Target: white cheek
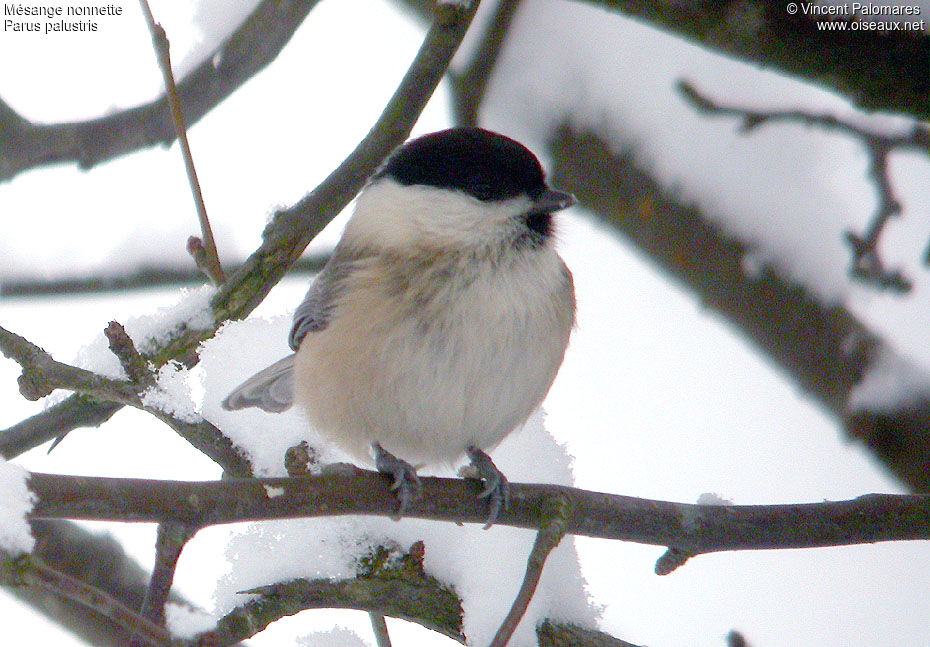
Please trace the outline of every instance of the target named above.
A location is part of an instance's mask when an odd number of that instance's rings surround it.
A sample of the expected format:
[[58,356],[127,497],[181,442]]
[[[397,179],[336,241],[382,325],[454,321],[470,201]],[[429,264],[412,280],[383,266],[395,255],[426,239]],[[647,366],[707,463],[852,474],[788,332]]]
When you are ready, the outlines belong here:
[[435,247],[444,248],[457,248],[500,237],[512,224],[513,217],[528,210],[532,202],[527,198],[517,198],[496,202],[484,202],[460,192],[424,186],[404,186],[390,179],[380,179],[368,186],[358,198],[355,210],[344,232],[345,241],[359,247],[383,249]]

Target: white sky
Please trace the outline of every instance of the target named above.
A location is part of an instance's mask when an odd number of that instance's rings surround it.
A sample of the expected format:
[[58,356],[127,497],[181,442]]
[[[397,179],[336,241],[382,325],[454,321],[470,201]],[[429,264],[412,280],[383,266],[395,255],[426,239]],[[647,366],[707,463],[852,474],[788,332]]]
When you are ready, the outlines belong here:
[[[865,175],[866,158],[859,145],[841,136],[790,126],[765,128],[746,138],[735,134],[733,119],[702,120],[678,98],[671,86],[683,76],[712,96],[749,105],[799,106],[851,116],[855,111],[831,94],[705,52],[583,3],[541,0],[527,4],[514,28],[524,45],[506,50],[483,123],[539,148],[547,127],[567,110],[579,124],[604,125],[624,141],[635,140],[640,160],[731,229],[760,242],[760,258],[772,260],[827,299],[839,299],[873,325],[922,372],[930,367],[928,273],[917,261],[928,240],[930,168],[925,155],[896,155],[891,174],[905,213],[887,229],[886,258],[905,267],[916,288],[907,298],[880,295],[849,283],[841,230],[864,228],[874,208],[874,190]],[[693,502],[703,492],[716,492],[738,503],[776,503],[844,498],[899,489],[820,410],[687,293],[671,285],[630,249],[575,209],[560,224],[561,251],[576,277],[580,321],[564,366],[546,404],[546,426],[572,457],[576,485],[637,496]],[[729,553],[699,557],[664,579],[651,573],[661,549],[581,538],[576,543],[591,599],[604,607],[602,628],[636,644],[721,646],[729,629],[741,629],[755,647],[920,644],[930,635],[930,574],[925,543],[800,551]],[[193,128],[190,137],[222,255],[239,258],[254,248],[269,212],[302,196],[354,146],[379,113],[420,43],[421,32],[388,4],[347,0],[321,3],[276,62]],[[68,166],[32,171],[0,186],[0,281],[4,276],[124,270],[148,259],[188,263],[183,243],[196,228],[177,148],[133,154],[83,174]],[[29,118],[51,121],[85,118],[153,97],[161,81],[135,2],[119,1],[126,15],[102,21],[99,33],[41,37],[0,33],[0,71],[0,96]],[[99,430],[78,431],[48,457],[42,447],[15,462],[37,471],[164,478],[215,478],[218,470],[170,432],[138,412],[125,411]],[[96,296],[0,301],[0,320],[67,362],[113,318],[123,321],[178,301],[176,290],[151,290],[120,297]],[[230,538],[247,543],[255,532],[236,526],[204,530],[184,551],[176,584],[182,592],[209,609],[216,584],[227,572],[223,547]],[[171,39],[175,60],[209,43],[233,21],[219,10],[230,3],[152,2]],[[365,614],[311,612],[278,623],[253,641],[256,646],[286,644],[338,621],[371,640]],[[16,422],[41,407],[21,400],[15,390],[16,366],[0,361],[0,428]],[[36,644],[75,644],[41,623],[23,623],[23,609],[2,596],[0,619],[26,628]],[[152,564],[152,526],[107,525],[143,564]],[[274,290],[257,316],[287,316],[305,291],[304,281],[289,280]],[[560,460],[539,429],[528,429],[502,450],[504,463],[545,446],[549,461]],[[243,329],[271,360],[283,345],[282,324],[272,319]],[[395,644],[450,644],[425,631],[392,621]],[[506,554],[506,529],[468,536],[477,553]],[[446,97],[439,93],[415,130],[425,133],[447,125]],[[208,401],[241,377],[222,363],[204,378]],[[407,522],[383,526],[401,536],[421,531]],[[298,538],[318,527],[310,522],[290,528]],[[323,247],[338,236],[339,221],[324,234]],[[139,466],[132,456],[154,457]],[[204,35],[190,25],[196,15]]]

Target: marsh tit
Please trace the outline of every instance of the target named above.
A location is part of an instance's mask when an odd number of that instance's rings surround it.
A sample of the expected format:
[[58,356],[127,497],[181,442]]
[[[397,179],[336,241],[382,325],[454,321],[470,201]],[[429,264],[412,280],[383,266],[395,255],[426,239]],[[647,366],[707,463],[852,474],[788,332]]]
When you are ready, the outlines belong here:
[[413,139],[397,149],[362,190],[336,249],[296,310],[288,343],[295,352],[241,383],[221,404],[229,411],[252,406],[279,413],[296,401],[319,434],[358,459],[373,459],[378,470],[391,475],[402,513],[420,491],[415,466],[425,462],[453,464],[466,455],[485,486],[479,496],[489,500],[491,524],[507,501],[507,480],[486,455],[540,406],[561,365],[576,314],[572,275],[553,247],[553,214],[575,203],[572,195],[549,188],[539,161],[527,148],[505,136],[478,128],[454,128]]

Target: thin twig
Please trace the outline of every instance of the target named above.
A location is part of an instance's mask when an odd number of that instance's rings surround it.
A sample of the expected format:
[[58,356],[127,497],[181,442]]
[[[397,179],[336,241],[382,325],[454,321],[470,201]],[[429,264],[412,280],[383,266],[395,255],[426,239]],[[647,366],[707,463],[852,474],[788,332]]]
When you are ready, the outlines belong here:
[[521,0],[501,0],[496,7],[494,15],[490,20],[481,40],[481,44],[463,72],[449,71],[453,98],[452,105],[455,124],[473,126],[478,124],[478,112],[511,25]]
[[663,576],[669,574],[686,563],[692,556],[691,554],[675,547],[669,547],[666,552],[657,559],[654,570],[657,575]]
[[509,641],[525,613],[538,585],[548,555],[558,546],[565,534],[566,529],[565,506],[560,505],[561,510],[557,515],[538,531],[531,551],[528,558],[524,578],[520,588],[508,613],[491,642],[489,647],[506,647]]
[[[138,267],[130,273],[117,275],[102,274],[96,275],[91,274],[50,279],[41,277],[4,277],[0,285],[0,299],[19,298],[51,298],[79,294],[116,292],[155,287],[168,287],[203,284],[203,273],[199,269],[195,270],[188,267],[160,266],[153,266]],[[305,274],[319,272],[330,257],[329,253],[305,254],[288,269],[290,274]],[[241,266],[241,262],[232,267],[232,271],[236,271]]]
[[[176,569],[183,548],[198,530],[197,526],[168,521],[160,523],[157,530],[155,563],[140,611],[142,617],[158,625],[164,625],[165,619],[164,608],[168,600]],[[130,647],[140,647],[141,636],[134,635],[130,642]]]
[[375,637],[377,647],[391,647],[391,641],[386,623],[385,616],[381,614],[373,612],[369,612],[369,617],[372,625],[373,633]]
[[750,647],[749,643],[741,633],[736,630],[732,630],[727,634],[726,641],[727,647]]
[[[140,394],[145,387],[133,382],[108,378],[93,372],[56,361],[46,351],[20,336],[0,326],[0,352],[21,365],[23,372],[19,379],[20,393],[29,400],[36,400],[48,395],[55,389],[64,389],[103,400],[140,409],[158,418],[219,465],[230,475],[243,477],[251,474],[251,468],[247,459],[243,457],[229,439],[214,425],[208,421],[198,417],[192,420],[182,418],[158,408],[144,404],[144,399]],[[56,445],[68,433],[68,428],[56,434]]]
[[142,388],[154,386],[155,378],[146,361],[137,350],[133,341],[129,336],[122,324],[116,321],[111,321],[104,331],[110,351],[119,359],[120,363],[130,380]]
[[135,633],[146,645],[161,647],[170,644],[170,634],[164,629],[139,615],[108,594],[79,580],[65,574],[44,564],[39,559],[29,558],[28,565],[23,568],[21,574],[25,584],[43,588],[94,611],[116,623],[127,631]]
[[853,257],[850,272],[854,277],[882,288],[905,293],[912,285],[900,271],[887,269],[879,256],[878,247],[880,236],[888,220],[901,212],[901,205],[895,196],[888,172],[887,157],[892,150],[926,151],[930,143],[930,129],[917,122],[909,133],[890,135],[869,130],[827,114],[812,114],[799,110],[761,110],[724,105],[705,96],[687,81],[680,80],[677,87],[685,98],[700,111],[713,114],[741,117],[740,132],[748,132],[764,124],[778,122],[793,122],[835,130],[851,136],[861,141],[869,154],[871,162],[869,173],[875,185],[878,196],[878,207],[865,234],[861,235],[847,230],[844,237],[851,248]]
[[23,371],[18,381],[21,393],[26,399],[34,401],[46,396],[58,388],[66,389],[126,405],[141,406],[141,401],[134,385],[127,381],[108,378],[87,370],[62,363],[55,360],[43,349],[20,336],[0,326],[0,352],[20,365]]
[[225,283],[225,278],[220,261],[192,156],[180,101],[171,66],[170,53],[170,46],[165,30],[155,20],[147,0],[139,0],[144,15],[151,34],[156,56],[163,76],[169,108],[197,212],[202,234],[202,240],[192,237],[187,247],[191,249],[191,240],[197,240],[204,254],[193,256],[199,265],[216,286]]

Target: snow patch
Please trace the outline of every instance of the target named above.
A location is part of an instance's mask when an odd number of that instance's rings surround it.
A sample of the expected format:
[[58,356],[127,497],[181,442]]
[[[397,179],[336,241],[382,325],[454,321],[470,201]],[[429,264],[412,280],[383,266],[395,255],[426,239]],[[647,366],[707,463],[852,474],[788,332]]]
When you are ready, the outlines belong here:
[[217,620],[212,615],[201,610],[195,609],[183,604],[168,602],[165,606],[165,620],[168,630],[174,637],[188,640],[193,638],[199,634],[214,628]]
[[871,411],[892,412],[924,400],[930,399],[930,374],[922,367],[886,348],[882,348],[859,383],[853,388],[848,399],[848,407],[850,411],[864,410]]
[[27,483],[29,475],[27,470],[0,457],[0,491],[3,495],[0,499],[0,551],[13,555],[17,555],[31,552],[35,544],[26,516],[31,511],[36,500],[35,494],[29,490]]

